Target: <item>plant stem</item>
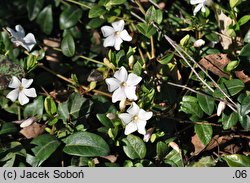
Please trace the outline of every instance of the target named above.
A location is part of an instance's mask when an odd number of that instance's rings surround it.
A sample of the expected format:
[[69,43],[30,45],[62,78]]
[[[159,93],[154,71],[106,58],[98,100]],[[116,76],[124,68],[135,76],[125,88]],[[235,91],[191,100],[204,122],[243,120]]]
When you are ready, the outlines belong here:
[[72,0],[65,0],[63,1],[67,1],[81,6],[88,9],[91,9],[91,7],[85,4]]
[[79,55],[79,57],[87,60],[93,62],[97,64],[106,65],[104,63],[94,59],[81,55],[80,57]]
[[151,59],[154,59],[155,58],[155,54],[154,41],[153,36],[150,37],[151,49]]
[[19,104],[18,107],[18,120],[21,120],[21,108]]

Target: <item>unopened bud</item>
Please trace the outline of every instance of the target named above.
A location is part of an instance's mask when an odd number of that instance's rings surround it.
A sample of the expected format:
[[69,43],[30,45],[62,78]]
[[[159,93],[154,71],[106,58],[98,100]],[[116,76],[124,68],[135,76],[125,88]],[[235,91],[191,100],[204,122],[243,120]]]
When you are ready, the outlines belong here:
[[126,99],[122,100],[121,100],[119,104],[119,108],[121,112],[124,112],[126,107]]
[[205,43],[205,41],[201,39],[199,39],[195,41],[193,46],[196,47],[200,47],[204,45]]
[[224,110],[226,106],[226,102],[224,101],[220,101],[218,105],[217,112],[217,116],[220,116],[221,114]]
[[115,119],[116,117],[117,116],[113,113],[107,113],[106,116],[108,118],[111,120]]
[[181,152],[179,146],[174,142],[170,142],[169,145],[171,147],[179,153]]
[[128,60],[129,60],[129,65],[130,69],[132,69],[134,64],[134,57],[135,56],[131,55]]
[[143,140],[144,142],[148,142],[151,137],[152,134],[154,130],[154,128],[151,128],[147,130],[145,136],[144,134]]

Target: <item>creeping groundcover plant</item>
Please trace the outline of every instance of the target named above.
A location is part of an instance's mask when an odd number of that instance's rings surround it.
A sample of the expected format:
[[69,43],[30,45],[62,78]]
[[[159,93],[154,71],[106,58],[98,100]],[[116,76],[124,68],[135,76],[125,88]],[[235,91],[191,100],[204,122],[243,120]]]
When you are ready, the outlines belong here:
[[0,166],[44,167],[51,166],[127,167],[195,167],[250,166],[250,104],[250,20],[248,0],[185,0],[181,1],[101,0],[82,1],[78,0],[56,0],[52,1],[36,0],[15,0],[7,2],[0,0],[0,24],[1,28],[0,41]]

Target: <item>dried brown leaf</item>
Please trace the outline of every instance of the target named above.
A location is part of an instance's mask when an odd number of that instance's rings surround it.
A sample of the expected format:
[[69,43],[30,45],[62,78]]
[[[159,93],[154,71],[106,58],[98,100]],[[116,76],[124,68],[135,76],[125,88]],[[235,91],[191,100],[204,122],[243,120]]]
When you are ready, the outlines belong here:
[[20,129],[20,133],[26,137],[28,139],[34,138],[43,133],[45,128],[45,125],[41,124],[39,124],[35,122],[36,123],[34,123],[31,125],[26,127],[21,130]]

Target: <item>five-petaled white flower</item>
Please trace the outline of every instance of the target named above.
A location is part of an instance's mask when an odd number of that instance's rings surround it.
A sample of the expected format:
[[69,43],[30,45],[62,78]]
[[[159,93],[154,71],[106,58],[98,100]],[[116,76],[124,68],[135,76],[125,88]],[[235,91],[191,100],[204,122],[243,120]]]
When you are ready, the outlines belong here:
[[110,92],[114,92],[112,96],[112,102],[114,103],[118,101],[121,101],[127,98],[131,100],[137,100],[136,91],[136,86],[142,79],[142,78],[133,73],[128,74],[127,70],[122,66],[119,70],[114,73],[114,78],[108,78],[105,80],[108,86],[109,93]]
[[153,113],[151,112],[147,112],[139,107],[134,101],[131,106],[127,109],[127,113],[122,113],[118,115],[118,116],[125,125],[126,125],[125,130],[125,135],[131,134],[137,130],[139,133],[145,135],[146,133],[145,127],[148,119],[149,120],[152,117]]
[[29,98],[27,97],[36,97],[37,95],[35,89],[33,88],[28,89],[32,83],[33,81],[33,79],[28,79],[22,78],[22,81],[21,81],[15,76],[13,76],[12,79],[9,84],[8,87],[13,88],[15,89],[8,93],[8,95],[6,97],[10,99],[12,102],[16,101],[17,97],[21,105],[27,104],[29,102]]
[[20,25],[16,25],[15,28],[16,31],[15,31],[12,29],[8,27],[6,28],[7,30],[11,35],[11,41],[17,46],[21,46],[27,50],[27,51],[31,51],[34,46],[36,43],[36,41],[34,35],[32,33],[28,33],[25,37],[25,32],[22,26]]
[[193,11],[194,17],[197,13],[198,12],[201,10],[203,13],[206,11],[205,6],[207,0],[190,0],[190,4],[194,5],[198,4]]
[[120,20],[112,23],[112,27],[110,26],[102,26],[101,29],[103,36],[106,37],[103,44],[104,47],[110,47],[114,46],[116,50],[120,50],[120,46],[123,41],[131,41],[132,39],[132,38],[124,28],[124,24],[125,24],[124,20]]

